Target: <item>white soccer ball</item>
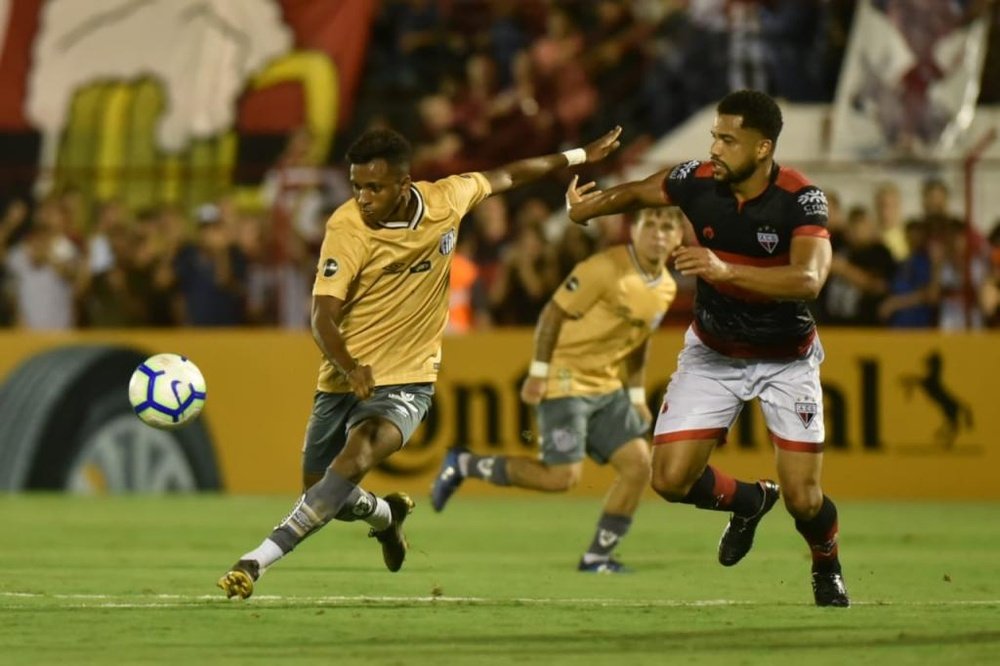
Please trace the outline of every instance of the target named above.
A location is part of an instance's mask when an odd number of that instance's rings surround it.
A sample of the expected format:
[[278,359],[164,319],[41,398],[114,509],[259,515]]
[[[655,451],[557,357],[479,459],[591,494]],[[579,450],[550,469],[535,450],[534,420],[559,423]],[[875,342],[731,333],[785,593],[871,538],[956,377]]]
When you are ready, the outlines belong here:
[[173,429],[182,426],[197,417],[204,407],[206,396],[206,386],[204,378],[198,367],[186,357],[171,353],[161,353],[150,357],[140,364],[133,373],[129,383],[129,399],[136,414],[146,424],[159,429]]

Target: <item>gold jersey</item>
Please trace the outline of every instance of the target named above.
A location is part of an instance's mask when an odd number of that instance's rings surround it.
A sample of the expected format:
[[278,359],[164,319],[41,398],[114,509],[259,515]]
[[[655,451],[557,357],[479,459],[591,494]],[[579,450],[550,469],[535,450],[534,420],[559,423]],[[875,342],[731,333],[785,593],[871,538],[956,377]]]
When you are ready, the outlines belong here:
[[[418,205],[412,220],[382,223],[379,229],[366,226],[353,199],[339,207],[328,219],[312,294],[330,296],[344,300],[340,328],[349,352],[362,363],[372,366],[376,386],[435,381],[441,359],[441,342],[448,314],[448,279],[460,221],[469,210],[492,193],[488,180],[481,173],[466,173],[431,182],[415,182],[411,188]],[[346,377],[324,358],[319,371],[318,390],[329,392],[350,392]]]
[[564,321],[551,361],[546,398],[606,394],[622,387],[624,361],[629,354],[644,342],[659,325],[676,294],[676,284],[665,268],[658,275],[648,275],[640,267],[631,244],[610,248],[579,263],[553,297],[553,301],[572,318]]

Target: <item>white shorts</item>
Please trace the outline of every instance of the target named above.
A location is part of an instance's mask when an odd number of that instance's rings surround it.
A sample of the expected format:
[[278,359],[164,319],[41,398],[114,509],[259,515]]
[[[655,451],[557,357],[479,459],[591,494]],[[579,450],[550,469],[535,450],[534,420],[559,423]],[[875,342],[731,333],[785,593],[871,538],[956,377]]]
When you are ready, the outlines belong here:
[[825,356],[818,335],[804,358],[788,361],[741,359],[724,356],[706,346],[690,327],[685,335],[685,344],[678,358],[678,366],[670,381],[654,430],[654,445],[678,441],[713,439],[723,441],[746,401],[759,398],[766,423],[773,443],[779,448],[792,451],[821,452],[825,438],[822,391],[818,369]]

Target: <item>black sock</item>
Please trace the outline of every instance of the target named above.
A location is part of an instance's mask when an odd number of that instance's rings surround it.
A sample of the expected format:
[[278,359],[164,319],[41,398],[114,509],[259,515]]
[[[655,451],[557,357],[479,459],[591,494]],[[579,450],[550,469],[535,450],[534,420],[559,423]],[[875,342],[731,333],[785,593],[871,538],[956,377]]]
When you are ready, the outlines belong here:
[[495,485],[504,486],[510,485],[507,474],[507,458],[503,456],[481,456],[470,453],[464,453],[460,455],[468,457],[463,461],[460,456],[460,467],[464,465],[465,469],[461,470],[465,476],[484,480]]
[[604,513],[600,517],[594,537],[588,549],[583,558],[585,563],[610,559],[613,550],[627,533],[632,521],[631,516],[616,515]]
[[750,516],[756,513],[761,507],[764,497],[763,491],[759,484],[739,481],[710,466],[706,466],[703,473],[680,502],[693,505],[699,508],[711,510],[729,511],[742,516]]
[[839,559],[839,529],[837,509],[833,502],[824,495],[821,507],[817,514],[808,520],[795,520],[796,528],[805,539],[810,548],[812,559],[812,571],[816,573],[841,573],[841,566]]

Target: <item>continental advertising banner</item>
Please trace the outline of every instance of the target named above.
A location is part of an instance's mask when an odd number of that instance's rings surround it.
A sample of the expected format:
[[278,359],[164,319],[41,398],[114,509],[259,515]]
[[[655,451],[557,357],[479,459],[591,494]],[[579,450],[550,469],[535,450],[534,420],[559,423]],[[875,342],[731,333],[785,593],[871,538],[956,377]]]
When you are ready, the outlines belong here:
[[[236,493],[296,493],[300,484],[300,453],[320,359],[309,334],[283,331],[194,331],[188,330],[61,334],[0,333],[0,490],[59,489],[82,492],[221,490]],[[823,368],[827,435],[824,486],[835,496],[847,498],[937,498],[1000,499],[994,472],[1000,468],[1000,411],[996,406],[1000,368],[1000,337],[995,335],[826,330],[821,336],[828,356]],[[465,445],[476,451],[536,456],[534,414],[518,400],[518,388],[530,361],[531,332],[517,330],[446,338],[443,366],[431,412],[408,446],[367,478],[365,486],[377,492],[399,489],[423,496],[447,447]],[[206,377],[208,392],[206,411],[194,424],[176,431],[158,431],[143,425],[131,412],[125,391],[131,371],[146,355],[166,351],[183,354],[196,362]],[[712,461],[732,474],[753,478],[773,475],[773,451],[758,406],[749,404]],[[657,405],[675,364],[682,336],[680,329],[657,333],[648,374],[650,401]],[[576,494],[602,495],[612,479],[610,470],[589,464]],[[492,486],[471,482],[463,492],[497,493]]]

